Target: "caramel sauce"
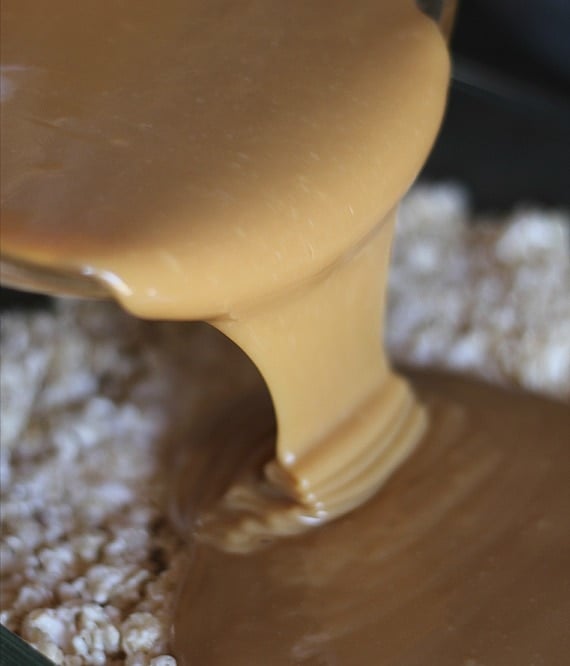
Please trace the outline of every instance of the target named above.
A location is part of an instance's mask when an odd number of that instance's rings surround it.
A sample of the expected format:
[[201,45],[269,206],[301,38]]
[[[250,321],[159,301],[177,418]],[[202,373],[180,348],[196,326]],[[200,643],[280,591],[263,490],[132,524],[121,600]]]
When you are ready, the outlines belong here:
[[[409,0],[313,0],[284,3],[255,0],[187,0],[93,3],[4,0],[2,7],[2,254],[14,266],[37,266],[44,274],[94,280],[138,317],[206,320],[236,343],[258,367],[273,402],[244,423],[243,444],[223,453],[214,433],[191,462],[204,476],[192,492],[196,552],[177,617],[176,647],[183,663],[322,664],[419,663],[421,649],[441,664],[479,639],[470,606],[491,607],[462,577],[477,575],[477,552],[492,558],[496,544],[511,534],[517,514],[532,526],[532,513],[517,513],[523,499],[543,487],[547,538],[528,536],[534,550],[547,560],[553,543],[567,544],[560,507],[568,498],[556,464],[541,472],[545,457],[567,456],[559,435],[568,431],[568,412],[559,406],[440,380],[425,397],[432,422],[423,444],[385,492],[377,491],[416,447],[426,429],[426,412],[404,379],[392,371],[380,344],[384,288],[398,201],[414,179],[434,140],[442,116],[449,72],[445,41],[437,26]],[[551,576],[562,574],[555,565],[531,579],[527,569],[536,562],[507,547],[500,565],[513,568],[514,593],[504,596],[496,571],[489,579],[489,598],[499,595],[504,612],[543,590],[536,607],[565,619],[570,615]],[[525,620],[512,625],[512,644],[532,645],[537,654],[549,654],[555,634]],[[450,615],[461,632],[436,636],[436,619]],[[489,640],[481,654],[492,661],[506,650],[504,640]],[[440,386],[459,397],[457,408],[436,397]],[[232,461],[234,473],[220,485],[219,476]],[[275,414],[276,428],[265,423],[263,413]],[[489,498],[479,497],[492,481],[496,484]],[[321,531],[308,528],[339,517]],[[547,440],[544,450],[535,447],[538,434]],[[485,528],[493,535],[478,543]],[[373,496],[360,510],[344,515]]]
[[381,348],[382,301],[396,205],[425,159],[441,120],[449,70],[445,42],[436,25],[410,2],[361,0],[349,10],[341,0],[288,3],[171,0],[166,4],[116,2],[97,8],[62,1],[50,15],[47,33],[44,14],[31,3],[9,0],[3,3],[3,72],[10,85],[3,101],[2,252],[11,260],[91,277],[103,284],[130,312],[145,318],[206,319],[237,343],[260,369],[271,392],[278,420],[277,456],[267,475],[314,518],[331,518],[363,502],[411,451],[424,427],[424,418],[405,383],[392,375]]
[[[212,542],[209,507],[216,507],[238,477],[246,485],[250,475],[272,452],[271,417],[261,399],[235,409],[193,451],[181,473],[182,506],[200,507],[195,525],[191,565],[179,599],[174,641],[183,664],[288,666],[294,664],[417,666],[519,666],[563,664],[570,653],[569,621],[570,549],[568,518],[570,511],[570,419],[568,406],[529,395],[517,394],[459,377],[423,373],[409,376],[430,416],[431,427],[415,453],[367,504],[325,526],[288,539],[271,538],[269,529],[255,552],[245,556],[229,553]],[[233,488],[230,500],[247,517],[247,495]]]

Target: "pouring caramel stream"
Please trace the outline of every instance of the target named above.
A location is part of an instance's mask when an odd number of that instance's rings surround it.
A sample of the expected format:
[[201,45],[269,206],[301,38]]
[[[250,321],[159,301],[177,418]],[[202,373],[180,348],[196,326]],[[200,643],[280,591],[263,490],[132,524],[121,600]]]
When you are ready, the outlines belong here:
[[8,84],[3,100],[2,251],[11,260],[90,277],[100,282],[131,312],[145,318],[206,319],[236,342],[261,370],[272,396],[278,420],[277,456],[267,472],[272,480],[316,517],[333,517],[362,502],[409,453],[423,429],[423,417],[405,384],[391,374],[379,341],[384,286],[396,204],[415,177],[433,141],[443,112],[448,73],[446,47],[436,25],[411,3],[361,0],[349,10],[341,0],[286,3],[170,0],[167,4],[113,2],[97,8],[68,1],[47,5],[9,0],[3,4],[3,75]]

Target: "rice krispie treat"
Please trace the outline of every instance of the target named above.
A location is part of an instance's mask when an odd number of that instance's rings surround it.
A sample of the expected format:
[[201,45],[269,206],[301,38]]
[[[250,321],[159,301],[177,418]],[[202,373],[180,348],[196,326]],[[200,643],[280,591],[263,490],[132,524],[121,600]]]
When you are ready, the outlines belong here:
[[[0,479],[2,511],[0,620],[57,663],[67,666],[100,665],[175,666],[175,660],[169,653],[169,617],[185,562],[185,547],[168,518],[169,453],[201,412],[224,392],[248,387],[255,378],[250,368],[234,369],[239,360],[227,342],[201,325],[137,322],[110,303],[60,301],[51,312],[5,313],[2,319],[0,391],[1,417]],[[394,360],[405,364],[449,368],[569,400],[570,396],[570,270],[569,217],[563,213],[524,208],[503,219],[472,224],[465,192],[453,186],[417,186],[402,205],[390,279],[389,310],[386,339]]]

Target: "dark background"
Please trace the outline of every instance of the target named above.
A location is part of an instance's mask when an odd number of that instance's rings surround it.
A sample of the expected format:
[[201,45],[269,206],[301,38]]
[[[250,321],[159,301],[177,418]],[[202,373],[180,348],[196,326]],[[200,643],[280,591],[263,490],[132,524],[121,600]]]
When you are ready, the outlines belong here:
[[[459,5],[452,42],[454,71],[447,114],[433,152],[421,175],[423,181],[450,180],[458,181],[468,186],[475,209],[482,212],[501,212],[521,203],[570,208],[570,0],[464,0]],[[38,303],[38,297],[0,289],[0,307]]]
[[424,180],[455,180],[463,182],[471,191],[473,204],[480,211],[504,211],[521,202],[570,207],[570,0],[464,0],[459,6],[452,42],[454,72],[447,114],[436,146],[422,174]]

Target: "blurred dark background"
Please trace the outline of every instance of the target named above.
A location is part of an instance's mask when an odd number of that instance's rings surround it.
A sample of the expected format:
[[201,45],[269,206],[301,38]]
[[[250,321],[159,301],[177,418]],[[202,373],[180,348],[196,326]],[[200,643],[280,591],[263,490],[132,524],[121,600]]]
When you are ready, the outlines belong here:
[[436,146],[422,174],[424,180],[455,180],[465,183],[470,190],[475,208],[481,211],[504,211],[521,202],[570,207],[570,0],[465,0],[459,4],[452,41],[454,72],[447,114]]
[[[501,212],[521,203],[570,208],[570,0],[464,0],[459,4],[452,41],[454,72],[447,114],[433,152],[421,175],[423,181],[451,180],[464,183],[470,191],[474,208],[481,212]],[[0,293],[0,307],[35,305],[40,298],[3,289]]]

